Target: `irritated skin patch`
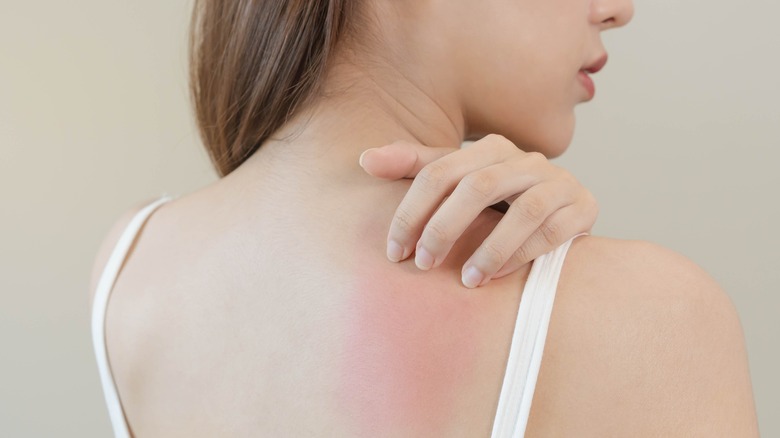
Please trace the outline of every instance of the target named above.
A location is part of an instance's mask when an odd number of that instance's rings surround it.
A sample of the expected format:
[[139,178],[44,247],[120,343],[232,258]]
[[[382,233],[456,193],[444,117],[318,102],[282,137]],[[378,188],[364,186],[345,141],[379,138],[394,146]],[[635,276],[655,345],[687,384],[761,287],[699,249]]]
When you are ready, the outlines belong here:
[[[496,332],[511,336],[518,294],[486,293],[486,289],[468,289],[460,283],[460,268],[492,228],[472,232],[472,243],[463,245],[457,243],[441,266],[430,271],[421,271],[414,265],[414,255],[400,263],[392,263],[385,258],[386,223],[382,222],[354,227],[361,251],[353,252],[360,255],[353,262],[346,305],[343,309],[344,335],[339,367],[338,399],[341,411],[347,414],[356,436],[375,437],[389,436],[420,437],[450,436],[458,415],[479,415],[474,409],[474,402],[489,406],[497,396],[508,347],[503,341],[496,344]],[[497,381],[485,385],[485,376],[497,376]],[[478,395],[470,398],[465,394]]]
[[[446,429],[446,423],[451,417],[459,386],[467,384],[475,357],[479,352],[479,333],[474,330],[476,308],[468,294],[453,293],[458,285],[454,283],[449,287],[426,287],[426,284],[449,284],[436,278],[421,279],[422,275],[433,276],[433,272],[414,274],[405,269],[398,275],[388,279],[388,266],[367,266],[356,281],[354,295],[350,305],[341,384],[341,394],[347,411],[354,414],[358,436],[378,436],[391,431],[403,431],[422,436],[434,436]],[[403,267],[391,265],[400,272]]]

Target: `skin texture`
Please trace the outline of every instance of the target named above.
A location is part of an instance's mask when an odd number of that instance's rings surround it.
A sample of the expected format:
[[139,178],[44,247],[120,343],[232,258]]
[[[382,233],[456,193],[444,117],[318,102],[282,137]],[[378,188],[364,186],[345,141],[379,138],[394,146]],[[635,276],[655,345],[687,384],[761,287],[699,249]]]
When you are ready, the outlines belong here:
[[[416,425],[416,433],[422,436],[441,431],[453,412],[454,395],[451,391],[464,384],[464,369],[472,369],[476,355],[480,353],[477,327],[479,311],[464,295],[454,295],[448,300],[440,299],[453,288],[440,284],[438,289],[426,289],[417,300],[408,300],[404,291],[414,290],[416,282],[412,280],[389,282],[378,288],[375,280],[385,269],[377,265],[373,272],[363,271],[348,314],[355,318],[349,324],[346,353],[352,360],[345,364],[342,391],[347,409],[359,413],[360,435],[368,436],[373,432],[390,429],[399,416]],[[459,359],[455,362],[449,360],[454,357]]]
[[[409,188],[409,181],[381,181],[366,174],[357,164],[361,151],[400,139],[436,146],[457,147],[463,139],[489,132],[499,133],[525,149],[556,157],[567,147],[573,127],[573,106],[586,98],[576,79],[577,71],[603,53],[598,32],[627,22],[633,9],[629,0],[583,0],[469,1],[379,0],[367,3],[377,20],[360,46],[339,48],[325,87],[329,95],[294,119],[233,174],[164,206],[153,215],[124,266],[109,304],[106,329],[109,357],[127,418],[136,436],[298,436],[457,437],[489,436],[520,296],[530,266],[473,291],[460,285],[460,268],[498,222],[498,212],[484,211],[439,268],[423,273],[409,260],[394,265],[385,258],[385,240],[394,210]],[[529,425],[529,436],[756,436],[755,413],[739,321],[727,297],[708,276],[680,256],[634,241],[589,237],[576,239],[564,264]],[[95,263],[93,285],[132,210],[115,225]]]
[[[356,436],[376,436],[384,431],[397,430],[399,421],[406,423],[405,433],[414,436],[436,436],[452,427],[452,420],[462,408],[459,393],[484,386],[477,376],[486,369],[485,358],[496,357],[494,348],[484,341],[499,330],[507,333],[517,294],[488,294],[476,293],[460,286],[456,277],[447,274],[467,252],[462,244],[444,269],[424,275],[409,260],[400,264],[395,274],[388,276],[388,264],[369,258],[356,267],[353,293],[349,296],[344,315],[346,326],[339,392],[343,410],[354,413]],[[381,235],[374,224],[364,230],[365,237]],[[497,216],[490,211],[477,221],[478,225]],[[513,276],[514,281],[526,271],[522,270]],[[476,234],[473,225],[468,235]],[[496,322],[504,315],[503,324]]]
[[[210,190],[183,198],[158,210],[146,226],[112,294],[106,327],[109,358],[126,414],[136,436],[291,436],[466,437],[489,436],[520,296],[528,272],[509,275],[475,291],[458,284],[459,266],[498,220],[487,210],[454,248],[451,260],[431,272],[420,272],[410,260],[395,265],[384,260],[382,233],[367,235],[355,230],[376,230],[390,210],[386,205],[360,216],[366,196],[354,194],[342,213],[304,219],[305,229],[260,197],[257,204],[227,202],[230,191]],[[710,276],[684,257],[650,243],[583,236],[574,240],[563,267],[526,436],[758,436],[742,330],[732,303]],[[389,205],[403,197],[404,187],[395,187],[384,193]],[[307,204],[315,211],[325,210],[335,194],[325,191],[326,200]],[[118,235],[113,232],[104,246],[110,249]],[[298,232],[285,234],[287,225]]]

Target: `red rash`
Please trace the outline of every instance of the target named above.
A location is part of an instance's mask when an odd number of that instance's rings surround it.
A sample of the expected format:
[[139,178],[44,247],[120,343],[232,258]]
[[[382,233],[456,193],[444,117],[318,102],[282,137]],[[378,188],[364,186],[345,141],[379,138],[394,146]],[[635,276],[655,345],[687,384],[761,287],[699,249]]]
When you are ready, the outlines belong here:
[[480,317],[480,302],[474,294],[463,286],[450,273],[442,274],[435,271],[417,272],[412,260],[408,260],[401,265],[378,263],[373,260],[365,260],[353,285],[353,295],[347,307],[347,322],[339,396],[345,408],[353,417],[358,436],[376,436],[393,431],[423,436],[439,436],[451,421],[458,394],[473,378],[475,360],[480,353],[480,328],[486,321]]

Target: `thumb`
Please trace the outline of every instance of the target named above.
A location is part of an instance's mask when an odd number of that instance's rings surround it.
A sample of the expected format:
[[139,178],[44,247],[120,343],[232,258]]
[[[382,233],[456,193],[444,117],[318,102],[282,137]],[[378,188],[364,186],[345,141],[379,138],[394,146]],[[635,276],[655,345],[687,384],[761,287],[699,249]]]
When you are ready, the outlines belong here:
[[361,154],[359,162],[365,171],[371,175],[379,178],[393,180],[405,178],[414,178],[424,166],[448,154],[459,150],[459,148],[439,147],[432,147],[400,140],[378,148],[368,149]]

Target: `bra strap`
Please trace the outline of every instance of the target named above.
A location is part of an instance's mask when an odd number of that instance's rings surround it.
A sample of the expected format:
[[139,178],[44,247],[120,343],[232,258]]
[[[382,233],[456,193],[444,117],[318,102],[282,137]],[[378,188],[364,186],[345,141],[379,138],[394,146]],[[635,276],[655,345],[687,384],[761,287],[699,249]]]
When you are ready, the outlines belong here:
[[558,282],[566,254],[572,242],[575,238],[589,233],[579,233],[554,250],[535,259],[522,294],[510,348],[508,361],[500,394],[491,437],[496,438],[524,437],[539,371]]
[[141,209],[131,220],[123,232],[111,254],[101,275],[97,286],[92,305],[91,328],[94,348],[105,398],[115,436],[121,438],[129,438],[130,434],[110,369],[105,341],[105,322],[109,296],[125,259],[139,232],[151,214],[159,207],[174,198],[168,195],[163,195],[162,197]]

